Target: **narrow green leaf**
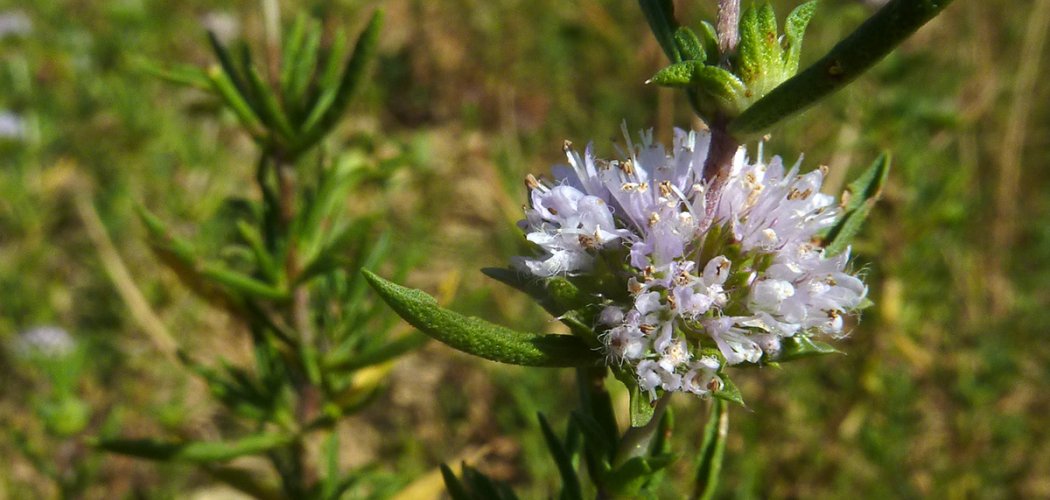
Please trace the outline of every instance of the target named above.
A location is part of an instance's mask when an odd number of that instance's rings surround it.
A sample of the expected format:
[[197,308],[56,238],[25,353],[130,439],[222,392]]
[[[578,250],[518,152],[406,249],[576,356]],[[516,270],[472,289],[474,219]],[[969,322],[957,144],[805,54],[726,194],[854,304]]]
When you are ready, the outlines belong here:
[[283,290],[240,273],[226,268],[220,264],[206,263],[193,249],[189,243],[173,235],[161,221],[144,209],[140,207],[138,212],[150,234],[152,246],[162,259],[198,292],[207,297],[213,292],[208,290],[209,283],[220,285],[231,291],[256,297],[274,300],[282,300],[287,298],[287,293]]
[[700,26],[700,31],[699,36],[705,52],[707,60],[710,64],[719,64],[721,56],[719,49],[717,37],[717,31],[714,25],[706,21],[701,21]]
[[202,90],[211,90],[211,83],[205,71],[195,66],[189,65],[177,65],[169,67],[163,67],[143,57],[136,57],[132,59],[132,64],[142,71],[151,75],[173,83],[195,87]]
[[464,480],[470,485],[470,489],[474,498],[478,499],[493,500],[501,500],[515,497],[506,487],[502,487],[486,475],[474,468],[464,464],[462,467],[462,475]]
[[891,0],[849,36],[832,48],[830,52],[811,66],[794,77],[786,81],[755,103],[729,124],[730,132],[741,141],[759,135],[775,124],[802,111],[826,96],[848,84],[880,60],[919,28],[949,5],[952,0]]
[[880,196],[888,176],[891,165],[891,155],[887,152],[883,152],[873,162],[871,166],[856,179],[847,186],[848,198],[843,208],[847,211],[857,210]]
[[191,262],[197,258],[196,253],[191,245],[186,241],[174,235],[163,221],[161,220],[142,206],[137,206],[136,211],[147,230],[150,238],[153,245],[163,247],[179,258]]
[[661,85],[695,88],[718,100],[722,108],[728,110],[734,110],[738,108],[747,91],[746,87],[742,81],[730,72],[716,66],[711,66],[692,61],[685,61],[667,67],[659,71],[649,82]]
[[279,278],[281,269],[275,260],[274,256],[267,250],[257,227],[242,220],[238,220],[236,224],[240,236],[248,245],[251,249],[255,259],[255,263],[266,277],[271,281],[275,281]]
[[891,164],[891,156],[887,153],[882,153],[864,173],[848,186],[844,195],[844,214],[828,232],[825,238],[825,252],[829,255],[835,255],[845,250],[859,231],[881,193],[887,179]]
[[[650,445],[648,452],[648,456],[675,456],[671,451],[671,436],[674,425],[673,409],[668,405],[661,418]],[[665,469],[660,469],[650,476],[643,487],[659,484],[665,473]]]
[[739,29],[739,40],[734,68],[736,73],[747,86],[752,86],[759,77],[763,64],[763,37],[759,20],[759,10],[752,6],[743,10],[740,16]]
[[340,481],[339,458],[339,432],[331,432],[325,444],[325,452],[326,474],[323,478],[321,496],[324,499],[332,499],[336,498],[335,493]]
[[226,77],[238,94],[242,96],[248,96],[248,86],[243,75],[234,63],[233,59],[228,50],[219,40],[217,36],[210,30],[207,34],[209,42],[221,66],[221,71]]
[[[351,270],[368,269],[376,267],[388,254],[393,243],[393,239],[389,233],[383,233],[373,241],[370,249],[364,249],[360,251],[365,252],[363,257],[355,260],[346,267]],[[361,273],[351,272],[352,277],[349,285],[346,303],[351,304],[363,304],[363,298],[369,286]],[[397,273],[403,276],[408,268],[403,266]],[[406,265],[402,261],[399,265]]]
[[289,445],[294,441],[294,436],[273,433],[252,436],[235,441],[219,442],[173,442],[148,439],[102,439],[92,443],[98,448],[115,453],[158,461],[174,461],[203,463],[227,461],[241,456],[258,454]]
[[566,450],[564,445],[551,428],[545,417],[542,413],[536,413],[538,418],[544,439],[551,454],[555,461],[562,479],[562,498],[577,500],[582,500],[582,491],[577,474],[571,460],[570,454]]
[[819,0],[810,0],[796,7],[789,15],[785,23],[784,52],[784,74],[790,76],[797,74],[803,40],[805,31],[816,10]]
[[281,62],[280,75],[279,79],[283,93],[288,95],[292,81],[295,77],[294,73],[301,56],[300,52],[304,45],[306,37],[308,18],[305,14],[298,14],[291,29],[284,38],[284,44],[281,51]]
[[678,26],[674,16],[674,6],[672,0],[639,0],[639,4],[656,39],[668,58],[674,63],[680,62],[683,58],[675,42],[674,33]]
[[319,55],[322,31],[313,23],[309,24],[310,31],[300,52],[295,60],[288,63],[293,69],[285,91],[286,105],[295,110],[296,121],[301,123],[306,106],[306,96],[311,82],[319,63]]
[[[347,252],[352,244],[362,241],[361,237],[372,224],[371,220],[359,219],[350,224],[333,229],[330,233],[320,232],[313,236],[314,240],[306,240],[300,243],[310,247],[304,253],[305,266],[296,279],[296,283],[304,283],[316,277],[327,273],[339,267],[341,262],[345,262]],[[320,242],[320,246],[314,246],[320,240],[326,240]]]
[[742,394],[739,389],[728,376],[723,373],[720,374],[723,384],[722,389],[713,393],[712,396],[718,399],[738,404],[742,406],[746,406]]
[[726,440],[728,433],[728,406],[725,402],[718,399],[713,399],[710,416],[704,430],[703,438],[696,466],[694,497],[704,500],[712,498],[715,494],[723,460]]
[[827,343],[816,341],[809,337],[804,335],[799,334],[794,336],[783,339],[781,343],[781,350],[775,361],[788,361],[803,358],[831,354],[841,354],[843,353]]
[[264,299],[281,301],[288,299],[288,292],[282,289],[229,269],[220,264],[210,263],[205,263],[198,266],[201,275],[238,293]]
[[690,60],[673,64],[662,69],[655,74],[647,83],[652,83],[663,86],[678,87],[689,87],[695,85],[696,73],[705,67],[702,61],[696,61]]
[[649,455],[658,455],[670,453],[671,448],[670,441],[670,437],[674,424],[673,409],[668,405],[658,425],[658,427],[650,444]]
[[393,341],[349,357],[345,356],[340,359],[333,359],[325,363],[326,370],[334,370],[351,371],[389,361],[422,346],[430,337],[419,333],[413,332]]
[[482,268],[482,273],[489,277],[527,294],[538,303],[554,317],[560,317],[573,310],[588,307],[593,301],[593,297],[589,296],[570,281],[561,277],[549,278],[545,280],[536,278],[511,268]]
[[378,467],[375,463],[357,468],[351,471],[342,479],[338,482],[332,491],[330,496],[326,497],[326,500],[339,500],[344,498],[344,493],[363,479],[372,477]]
[[382,22],[382,11],[376,11],[358,40],[344,70],[338,86],[333,92],[330,88],[315,105],[303,125],[304,134],[296,148],[303,150],[310,147],[322,136],[326,133],[344,111],[363,79],[366,67],[373,58],[377,50],[379,29]]
[[258,476],[257,471],[239,467],[210,464],[202,464],[201,468],[211,477],[253,498],[260,500],[280,500],[285,497],[276,482]]
[[683,60],[693,60],[703,62],[706,60],[706,54],[702,43],[695,33],[687,27],[679,27],[674,33],[674,41]]
[[200,258],[190,243],[178,237],[161,221],[143,207],[139,206],[135,208],[149,234],[150,248],[165,265],[175,272],[181,282],[198,295],[211,302],[218,304],[232,312],[236,312],[240,301],[231,295],[224,289],[207,280],[201,273],[198,265]]
[[746,86],[733,74],[721,68],[713,66],[707,66],[694,73],[694,79],[700,89],[717,98],[723,102],[726,107],[736,105],[738,101],[744,97],[746,93]]
[[233,111],[247,131],[258,141],[265,137],[261,120],[246,99],[245,94],[241,93],[227,74],[217,68],[213,68],[207,72],[213,89],[226,103],[229,108]]
[[628,460],[618,468],[606,475],[603,481],[603,485],[613,492],[617,498],[624,497],[636,497],[641,489],[652,475],[665,468],[678,458],[674,455],[660,455],[648,457],[637,456]]
[[581,405],[580,406],[582,413],[596,425],[600,433],[602,446],[609,460],[613,460],[620,434],[611,396],[606,386],[605,381],[608,371],[606,367],[586,367],[577,369],[577,382]]
[[441,464],[440,469],[447,491],[452,500],[472,500],[471,496],[452,470],[445,464]]
[[654,402],[650,400],[649,394],[642,391],[635,382],[631,384],[629,391],[630,403],[629,401],[630,423],[630,427],[643,427],[650,422],[654,414]]
[[250,61],[246,63],[246,71],[251,91],[258,98],[257,112],[272,131],[276,133],[286,141],[292,141],[295,137],[295,132],[292,128],[287,116],[272,88],[265,82],[255,66]]
[[302,13],[296,16],[291,28],[283,40],[283,44],[281,52],[282,58],[280,79],[283,85],[291,78],[291,66],[289,63],[295,62],[298,58],[300,49],[303,45],[305,38],[307,25],[309,17]]
[[764,93],[780,82],[783,68],[783,50],[780,45],[778,27],[774,7],[768,2],[764,2],[758,10],[758,26],[760,37],[759,43],[760,45],[762,73],[760,79],[763,83],[761,87]]
[[319,89],[331,89],[333,93],[337,90],[340,76],[344,61],[348,55],[349,48],[347,35],[344,29],[341,27],[336,30],[332,44],[328,49],[325,63],[318,82]]
[[592,477],[601,477],[611,469],[611,464],[615,450],[615,437],[611,440],[605,436],[600,424],[592,417],[575,410],[572,415],[584,438],[584,451],[586,455],[588,472]]
[[602,356],[576,337],[565,335],[547,335],[518,332],[474,317],[470,317],[439,307],[435,299],[422,291],[406,288],[385,280],[367,270],[363,270],[365,277],[381,297],[405,320],[428,335],[458,350],[493,361],[530,366],[562,367],[596,365],[602,361]]
[[321,378],[320,353],[315,345],[305,344],[301,344],[299,351],[301,361],[308,378],[309,382],[315,385],[321,385]]

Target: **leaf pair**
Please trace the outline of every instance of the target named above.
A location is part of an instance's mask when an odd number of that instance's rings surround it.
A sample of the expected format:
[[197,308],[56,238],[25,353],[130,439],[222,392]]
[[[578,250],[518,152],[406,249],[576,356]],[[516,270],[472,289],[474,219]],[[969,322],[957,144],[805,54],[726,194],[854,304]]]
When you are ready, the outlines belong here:
[[708,48],[708,34],[714,30],[706,23],[702,24],[703,55],[698,51],[688,35],[680,36],[671,0],[638,0],[654,35],[672,64],[650,79],[653,83],[686,88],[691,102],[702,119],[708,121],[729,118],[728,131],[741,141],[758,136],[779,122],[800,112],[848,84],[884,57],[919,28],[942,11],[953,0],[892,0],[819,60],[797,75],[803,35],[816,6],[816,0],[799,5],[786,19],[783,38],[777,35],[775,15],[768,3],[745,10],[739,23],[740,41],[736,54],[720,54]]
[[[659,8],[647,7],[647,16],[653,29],[673,64],[657,72],[648,82],[661,85],[688,89],[694,105],[705,120],[716,120],[735,117],[797,71],[803,34],[815,10],[816,0],[812,0],[799,6],[788,17],[783,38],[779,34],[774,10],[769,3],[746,9],[740,19],[740,40],[735,54],[719,54],[714,29],[709,23],[702,23],[701,38],[686,27],[677,27],[669,41],[666,34],[673,24],[673,12],[669,7]],[[642,1],[643,8],[654,3]]]

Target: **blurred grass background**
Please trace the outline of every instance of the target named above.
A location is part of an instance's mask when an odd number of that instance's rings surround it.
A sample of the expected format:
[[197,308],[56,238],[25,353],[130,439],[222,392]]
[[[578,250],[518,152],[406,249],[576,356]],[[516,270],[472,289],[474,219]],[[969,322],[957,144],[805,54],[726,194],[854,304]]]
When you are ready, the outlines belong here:
[[[776,369],[736,371],[749,408],[734,410],[722,491],[724,497],[1025,498],[1050,497],[1050,342],[1050,180],[1050,86],[1045,85],[1050,0],[957,2],[849,89],[774,130],[765,150],[792,159],[805,151],[805,166],[830,165],[833,192],[886,149],[895,155],[890,185],[855,248],[856,266],[866,269],[874,306],[841,347],[849,355],[811,360]],[[118,293],[74,199],[92,199],[123,261],[156,314],[192,353],[245,359],[244,332],[233,331],[224,315],[188,293],[148,250],[132,208],[139,202],[199,239],[222,239],[211,232],[228,196],[256,196],[243,189],[252,174],[249,140],[203,95],[162,82],[141,71],[139,62],[211,64],[203,27],[258,41],[263,33],[258,2],[126,0],[107,2],[42,0],[1,8],[30,22],[30,31],[0,37],[0,109],[18,116],[18,134],[0,139],[0,383],[0,498],[54,495],[55,487],[18,449],[46,448],[60,467],[91,463],[86,497],[188,495],[212,490],[211,480],[188,467],[95,456],[81,444],[51,441],[27,402],[48,382],[18,361],[12,346],[19,332],[41,325],[62,326],[89,351],[89,364],[78,390],[93,409],[92,433],[214,436],[224,424],[201,386],[164,359]],[[281,2],[286,22],[305,9],[358,31],[366,13],[379,5],[388,13],[375,76],[337,140],[380,157],[408,157],[410,164],[385,187],[392,203],[387,230],[424,256],[410,282],[431,291],[456,291],[453,308],[524,329],[553,329],[548,317],[520,295],[482,277],[477,268],[502,265],[522,250],[515,222],[525,201],[520,179],[562,161],[561,140],[593,141],[607,155],[624,119],[631,130],[653,126],[661,139],[693,120],[683,97],[642,83],[665,63],[635,3],[594,0],[393,0],[385,2]],[[565,424],[573,399],[570,371],[528,370],[480,362],[433,344],[399,362],[383,398],[367,413],[346,423],[342,458],[347,466],[375,461],[397,488],[431,473],[439,463],[477,457],[480,468],[515,484],[526,498],[547,496],[557,475],[540,439],[534,412],[543,410],[557,427]],[[861,2],[825,0],[809,29],[802,64],[818,57],[871,13]],[[680,452],[697,446],[707,404],[684,397],[676,401]],[[713,1],[677,1],[680,20],[693,24],[713,17]],[[681,483],[689,477],[684,460],[671,474]],[[782,17],[796,2],[776,1]]]

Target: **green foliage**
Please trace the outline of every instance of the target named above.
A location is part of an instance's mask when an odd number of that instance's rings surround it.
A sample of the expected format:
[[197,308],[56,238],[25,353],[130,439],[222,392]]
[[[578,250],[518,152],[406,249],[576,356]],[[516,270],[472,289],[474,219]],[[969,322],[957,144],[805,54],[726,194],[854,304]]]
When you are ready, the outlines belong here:
[[[194,293],[222,308],[249,333],[254,356],[251,368],[220,359],[221,369],[212,369],[178,348],[179,363],[204,381],[215,400],[255,432],[216,442],[109,438],[97,440],[99,449],[146,459],[211,464],[247,455],[267,456],[278,475],[284,495],[294,497],[335,498],[362,478],[356,474],[343,475],[330,451],[326,477],[314,471],[305,443],[312,433],[331,430],[342,416],[361,411],[376,395],[386,364],[423,344],[420,335],[388,336],[390,323],[379,318],[380,309],[364,296],[366,286],[357,271],[366,265],[377,266],[393,253],[388,236],[376,235],[375,213],[352,218],[345,208],[349,195],[389,176],[392,171],[379,171],[365,154],[346,154],[335,160],[306,154],[333,130],[364,78],[368,63],[375,54],[381,15],[374,13],[345,63],[347,47],[341,39],[322,51],[320,23],[300,17],[290,30],[275,79],[265,79],[245,44],[232,51],[210,32],[208,40],[220,66],[207,70],[152,70],[167,79],[212,91],[236,116],[260,149],[255,178],[260,200],[235,199],[241,209],[229,223],[231,237],[213,257],[205,247],[186,240],[142,206],[138,210],[155,252]],[[214,475],[247,492],[266,489],[241,474]],[[282,432],[259,431],[275,427]]]
[[601,356],[579,339],[572,336],[552,334],[535,334],[516,331],[490,323],[475,317],[468,317],[440,307],[434,298],[421,291],[398,286],[366,270],[365,276],[376,291],[402,318],[432,337],[454,348],[476,356],[498,362],[528,366],[563,367],[596,365]]
[[[775,124],[801,111],[848,84],[884,57],[913,33],[949,5],[951,0],[893,0],[835,46],[830,52],[796,76],[787,81],[777,82],[776,91],[770,86],[758,97],[762,97],[731,123],[729,129],[735,136],[750,137],[760,134]],[[789,52],[796,59],[785,68],[798,69],[797,49],[801,44],[801,35],[812,14],[812,2],[801,6],[788,18]],[[742,46],[746,37],[742,32]]]
[[[739,41],[733,54],[723,54],[719,52],[713,27],[709,24],[700,25],[704,41],[687,27],[677,27],[671,2],[641,2],[649,24],[672,64],[656,73],[648,82],[664,86],[680,87],[685,89],[697,113],[708,123],[722,122],[736,117],[797,71],[804,31],[815,10],[817,0],[811,0],[795,8],[786,20],[784,37],[780,36],[772,4],[767,2],[746,8],[739,18]],[[668,36],[668,31],[673,31],[673,37]]]
[[168,461],[182,461],[207,463],[228,461],[243,455],[261,454],[277,448],[287,446],[294,441],[294,436],[279,434],[260,434],[229,442],[166,442],[148,439],[129,440],[113,439],[101,439],[95,444],[101,449],[126,455],[153,460]]
[[[1045,425],[1048,359],[1045,285],[1050,252],[1047,180],[1037,174],[1050,101],[1050,86],[1019,93],[1012,88],[1022,64],[1043,72],[1048,62],[1020,59],[1034,10],[1002,2],[958,2],[853,84],[777,128],[764,150],[792,159],[805,151],[804,166],[830,164],[832,177],[852,179],[888,146],[893,149],[893,169],[852,250],[878,305],[836,346],[849,354],[832,360],[743,370],[732,378],[748,396],[749,411],[735,411],[718,495],[738,497],[1041,497],[1049,464]],[[216,432],[235,437],[251,432],[152,348],[114,288],[70,203],[68,158],[79,177],[97,182],[90,194],[126,265],[156,312],[202,365],[222,372],[221,356],[235,366],[254,356],[229,318],[158,270],[133,207],[141,203],[208,258],[228,257],[218,244],[242,238],[236,224],[213,217],[232,192],[247,194],[254,148],[210,90],[178,89],[142,74],[135,59],[210,63],[198,18],[215,8],[246,20],[242,32],[262,47],[255,5],[138,2],[80,3],[41,1],[19,6],[34,20],[32,35],[0,39],[0,105],[25,119],[25,139],[0,139],[0,341],[4,343],[0,421],[11,432],[0,443],[7,465],[0,473],[0,486],[13,497],[95,496],[178,496],[209,492],[236,473],[257,478],[266,466],[223,470],[122,460],[47,432],[32,397],[47,391],[49,379],[16,361],[9,345],[16,332],[38,323],[60,323],[85,344],[88,361],[70,388],[93,409],[85,433],[115,436],[141,429],[150,435]],[[381,212],[366,234],[373,243],[384,228],[396,229],[380,274],[396,279],[402,249],[429,256],[411,282],[434,291],[454,272],[470,277],[480,265],[499,265],[522,251],[512,222],[520,217],[521,177],[562,160],[557,147],[564,138],[606,144],[622,119],[634,126],[653,125],[659,138],[691,120],[690,106],[640,85],[660,63],[637,43],[650,35],[636,3],[583,2],[580,11],[550,0],[483,2],[410,2],[387,13],[387,25],[407,28],[382,32],[375,84],[362,87],[349,109],[354,114],[321,143],[332,161],[342,156],[330,146],[360,148],[383,165],[410,161],[421,168],[362,181],[349,210]],[[436,348],[402,362],[391,382],[412,391],[380,391],[338,434],[348,498],[391,496],[411,480],[481,444],[497,445],[476,467],[511,484],[523,499],[557,495],[561,478],[532,416],[541,409],[559,432],[577,403],[553,385],[571,385],[571,371],[529,370],[441,355]],[[559,327],[524,295],[485,280],[464,279],[450,307],[528,332]],[[656,496],[674,499],[694,477],[688,463],[699,447],[707,405],[676,398],[676,451],[691,453],[668,468]],[[804,68],[872,14],[859,2],[824,2],[805,39]],[[989,229],[998,225],[996,205],[1003,196],[1023,207],[1018,233],[1001,268]],[[706,24],[715,3],[679,4],[681,23],[694,29],[710,55]],[[1007,150],[1019,151],[1020,187],[1002,187],[999,157]],[[1014,100],[1030,113],[1023,141],[1005,140]],[[369,13],[346,2],[325,6],[336,19],[366,21]],[[360,273],[330,284],[349,296],[355,283],[370,289]],[[626,409],[627,391],[611,383],[606,398]],[[386,306],[376,299],[356,305],[358,320]],[[383,348],[388,337],[377,333],[353,343]],[[1003,314],[990,306],[1006,293],[1015,301]],[[331,36],[332,44],[344,43],[343,64],[354,38]],[[777,12],[789,12],[798,2],[774,2]],[[989,284],[1000,268],[1006,292]],[[375,322],[378,331],[397,317],[388,313]],[[510,452],[501,447],[508,436],[520,437]],[[356,469],[357,459],[385,464]],[[470,396],[469,412],[453,403]],[[380,435],[382,444],[357,437]]]
[[715,399],[711,406],[710,415],[703,431],[703,440],[696,456],[695,472],[695,486],[693,498],[707,500],[715,496],[720,476],[728,432],[728,406],[719,399]]
[[884,152],[875,161],[869,169],[848,186],[843,194],[843,214],[839,220],[827,233],[825,248],[829,255],[834,255],[846,250],[859,231],[863,222],[868,216],[874,204],[881,194],[890,170],[890,155]]
[[843,353],[829,344],[814,340],[807,336],[797,335],[792,337],[787,338],[782,341],[780,353],[777,357],[775,361],[789,361],[797,359],[824,355],[829,354],[841,354]]

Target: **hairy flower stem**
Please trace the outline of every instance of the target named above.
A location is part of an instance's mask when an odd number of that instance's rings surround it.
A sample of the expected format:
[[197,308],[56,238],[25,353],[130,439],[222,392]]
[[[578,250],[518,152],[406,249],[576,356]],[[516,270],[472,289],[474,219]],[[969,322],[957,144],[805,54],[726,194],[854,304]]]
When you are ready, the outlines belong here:
[[722,400],[715,399],[712,403],[711,416],[708,422],[704,440],[701,446],[702,455],[697,469],[692,500],[710,500],[715,495],[722,465],[729,425],[728,410],[728,404]]
[[703,167],[703,179],[707,182],[706,201],[706,211],[704,223],[701,228],[706,230],[713,221],[714,215],[723,189],[729,176],[733,159],[740,144],[727,130],[727,120],[716,118],[710,125],[711,140],[708,155]]
[[729,59],[735,51],[739,40],[739,28],[740,0],[718,0],[717,27],[717,34],[719,50],[722,58],[720,62],[722,66],[727,66]]

